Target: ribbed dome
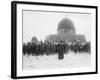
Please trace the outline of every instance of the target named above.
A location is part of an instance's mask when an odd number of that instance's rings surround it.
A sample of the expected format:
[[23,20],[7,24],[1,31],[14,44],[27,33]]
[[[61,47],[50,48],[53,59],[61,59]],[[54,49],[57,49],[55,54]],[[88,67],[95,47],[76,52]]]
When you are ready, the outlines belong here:
[[61,20],[58,25],[58,29],[56,30],[65,29],[75,29],[74,26],[73,22],[69,19],[67,18],[65,18]]

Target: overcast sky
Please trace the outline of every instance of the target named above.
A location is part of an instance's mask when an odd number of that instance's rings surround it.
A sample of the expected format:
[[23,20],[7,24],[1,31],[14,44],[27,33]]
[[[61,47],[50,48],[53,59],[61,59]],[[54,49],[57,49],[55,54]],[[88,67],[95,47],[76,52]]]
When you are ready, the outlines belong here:
[[23,11],[23,42],[25,42],[25,43],[32,40],[30,39],[35,36],[39,39],[37,40],[42,40],[44,41],[46,36],[52,34],[57,34],[57,30],[58,24],[63,18],[68,18],[72,20],[75,26],[76,32],[76,33],[81,35],[85,35],[87,41],[90,41],[91,39],[91,14],[86,14],[70,13],[66,13],[68,12],[64,13],[50,12],[31,11]]

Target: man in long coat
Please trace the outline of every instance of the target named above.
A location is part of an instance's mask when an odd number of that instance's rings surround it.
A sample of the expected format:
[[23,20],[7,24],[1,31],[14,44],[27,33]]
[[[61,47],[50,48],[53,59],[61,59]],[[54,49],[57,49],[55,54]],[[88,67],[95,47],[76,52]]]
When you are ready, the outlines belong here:
[[59,45],[58,43],[57,49],[58,47],[58,59],[63,60],[61,59],[65,59],[64,58],[65,47],[63,42],[62,41]]

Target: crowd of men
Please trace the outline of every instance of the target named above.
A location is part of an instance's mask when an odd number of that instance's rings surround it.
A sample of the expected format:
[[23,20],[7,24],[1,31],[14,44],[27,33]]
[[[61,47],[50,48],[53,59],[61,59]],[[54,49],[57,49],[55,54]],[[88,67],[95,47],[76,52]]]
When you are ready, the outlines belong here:
[[58,57],[63,57],[62,53],[63,54],[66,54],[71,51],[72,52],[77,53],[75,54],[80,53],[85,53],[83,52],[88,53],[90,53],[91,50],[89,49],[91,49],[90,44],[90,42],[80,43],[74,43],[70,44],[61,42],[62,43],[48,43],[50,42],[46,43],[41,42],[41,43],[36,44],[38,43],[29,43],[25,44],[24,42],[23,47],[23,54],[26,55],[24,54],[36,56],[43,55],[48,55],[57,54],[60,56]]

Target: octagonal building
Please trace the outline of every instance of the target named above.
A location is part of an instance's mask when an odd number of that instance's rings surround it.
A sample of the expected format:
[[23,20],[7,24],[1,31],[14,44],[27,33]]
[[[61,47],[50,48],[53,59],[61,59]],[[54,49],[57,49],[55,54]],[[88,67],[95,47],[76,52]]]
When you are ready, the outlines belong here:
[[46,37],[45,42],[54,43],[61,43],[59,42],[69,43],[82,42],[86,42],[85,36],[83,35],[76,34],[75,26],[73,22],[71,22],[73,21],[68,18],[65,18],[63,19],[58,23],[57,34],[49,35]]

